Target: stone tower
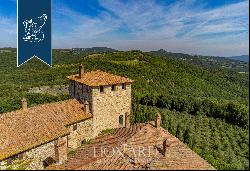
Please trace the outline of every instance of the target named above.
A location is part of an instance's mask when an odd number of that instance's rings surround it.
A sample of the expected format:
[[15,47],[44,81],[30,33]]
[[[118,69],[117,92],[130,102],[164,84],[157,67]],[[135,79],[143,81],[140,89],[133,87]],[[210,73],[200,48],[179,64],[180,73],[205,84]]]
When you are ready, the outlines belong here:
[[125,121],[126,115],[129,115],[131,111],[131,85],[134,81],[127,78],[115,75],[105,72],[99,70],[95,71],[87,72],[84,71],[84,68],[81,64],[79,67],[79,74],[66,77],[70,80],[69,86],[69,90],[70,96],[77,99],[82,102],[84,109],[91,112],[93,116],[93,136],[97,136],[102,130],[121,127],[125,127]]

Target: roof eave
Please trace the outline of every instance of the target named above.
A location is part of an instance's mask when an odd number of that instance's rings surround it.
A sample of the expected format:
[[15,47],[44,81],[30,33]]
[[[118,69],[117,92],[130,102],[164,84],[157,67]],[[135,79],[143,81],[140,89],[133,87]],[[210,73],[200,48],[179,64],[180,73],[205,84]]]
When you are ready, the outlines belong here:
[[1,161],[5,160],[14,155],[22,153],[33,149],[40,146],[51,142],[59,138],[59,137],[63,137],[69,135],[70,133],[70,131],[68,130],[64,132],[63,133],[56,136],[43,142],[38,143],[29,147],[25,148],[21,150],[15,150],[14,152],[0,156],[0,161]]

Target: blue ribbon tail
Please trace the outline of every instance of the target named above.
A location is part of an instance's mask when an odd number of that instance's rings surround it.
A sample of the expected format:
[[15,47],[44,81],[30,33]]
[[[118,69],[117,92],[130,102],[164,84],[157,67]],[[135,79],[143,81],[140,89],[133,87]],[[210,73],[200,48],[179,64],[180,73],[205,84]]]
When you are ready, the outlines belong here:
[[52,18],[51,9],[51,0],[18,0],[18,16],[18,34],[17,42],[18,40],[17,57],[17,65],[18,67],[35,57],[46,64],[52,67],[52,44],[51,35],[52,37],[51,28],[52,24],[51,23],[51,16]]

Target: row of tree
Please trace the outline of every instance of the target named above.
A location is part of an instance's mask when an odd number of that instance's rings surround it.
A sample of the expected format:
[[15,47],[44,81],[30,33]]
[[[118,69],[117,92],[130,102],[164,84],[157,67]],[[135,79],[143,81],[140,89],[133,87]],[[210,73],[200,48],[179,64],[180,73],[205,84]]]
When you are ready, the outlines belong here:
[[247,105],[239,103],[240,102],[234,101],[230,101],[220,100],[205,98],[195,98],[188,96],[190,97],[179,97],[167,95],[161,95],[157,96],[153,95],[147,95],[143,97],[142,97],[138,100],[140,104],[151,106],[155,106],[159,108],[165,108],[174,111],[182,112],[186,112],[193,115],[204,115],[209,117],[218,118],[222,119],[229,123],[237,125],[244,128],[248,128],[249,124],[249,109]]

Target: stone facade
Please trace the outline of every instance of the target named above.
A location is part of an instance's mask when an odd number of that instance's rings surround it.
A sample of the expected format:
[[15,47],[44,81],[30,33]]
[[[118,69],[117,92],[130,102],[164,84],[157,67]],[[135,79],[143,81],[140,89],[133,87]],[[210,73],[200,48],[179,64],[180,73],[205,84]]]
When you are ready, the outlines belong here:
[[28,169],[44,169],[43,162],[46,158],[51,157],[55,159],[55,142],[53,141],[46,144],[40,146],[29,151],[24,153],[24,159],[22,160],[32,160],[31,164],[29,165]]
[[80,146],[83,140],[88,139],[94,138],[93,136],[92,121],[93,123],[92,119],[91,119],[78,123],[74,124],[70,126],[69,125],[70,133],[67,138],[68,138],[68,147],[74,149],[75,149]]
[[[114,85],[103,86],[103,92],[101,92],[101,86],[97,87],[90,87],[80,83],[70,80],[69,90],[71,97],[81,100],[83,103],[88,100],[90,111],[93,115],[93,131],[92,136],[97,136],[102,130],[116,128],[120,127],[125,125],[125,116],[126,112],[130,115],[131,109],[131,84],[118,84]],[[119,123],[119,117],[121,122],[123,119],[123,124]],[[112,86],[114,87],[112,91]]]
[[92,100],[93,108],[93,126],[94,134],[97,135],[103,130],[113,128],[123,127],[125,124],[125,119],[126,113],[130,114],[131,110],[131,85],[129,84],[126,85],[126,89],[122,89],[122,84],[117,84],[119,85],[115,85],[115,91],[112,91],[112,86],[104,86],[104,92],[102,93],[100,92],[100,88],[97,88],[93,89],[93,102]]

